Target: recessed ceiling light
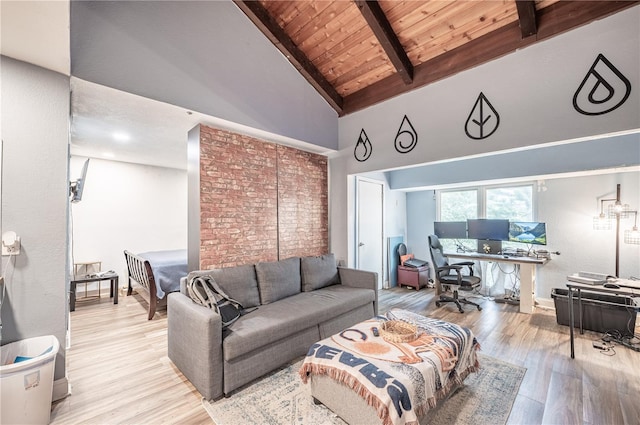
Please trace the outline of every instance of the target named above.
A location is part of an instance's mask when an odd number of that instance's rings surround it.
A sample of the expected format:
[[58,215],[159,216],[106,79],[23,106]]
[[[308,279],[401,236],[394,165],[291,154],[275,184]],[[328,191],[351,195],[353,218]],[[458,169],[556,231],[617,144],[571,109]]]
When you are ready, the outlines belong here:
[[131,138],[132,137],[128,134],[123,132],[114,132],[112,135],[113,138],[117,141],[122,142],[126,142],[130,140]]

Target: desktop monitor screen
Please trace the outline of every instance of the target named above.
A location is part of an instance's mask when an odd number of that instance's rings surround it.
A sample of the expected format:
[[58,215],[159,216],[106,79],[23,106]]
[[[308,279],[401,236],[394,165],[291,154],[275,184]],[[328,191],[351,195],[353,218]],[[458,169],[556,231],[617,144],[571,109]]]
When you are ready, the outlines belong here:
[[468,239],[487,240],[504,241],[508,240],[509,232],[509,221],[505,219],[467,219]]
[[442,239],[467,239],[467,223],[463,221],[461,222],[434,222],[434,231],[435,235]]
[[546,224],[541,222],[510,222],[509,233],[509,241],[514,242],[519,242],[523,243],[545,245],[547,244],[546,235]]

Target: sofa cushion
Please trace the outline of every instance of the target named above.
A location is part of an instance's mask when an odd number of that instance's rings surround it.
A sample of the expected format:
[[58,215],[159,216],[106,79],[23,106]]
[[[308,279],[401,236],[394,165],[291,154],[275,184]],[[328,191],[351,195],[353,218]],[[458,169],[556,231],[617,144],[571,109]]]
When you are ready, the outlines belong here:
[[254,265],[245,265],[243,266],[231,267],[222,269],[202,270],[191,272],[187,277],[188,282],[195,276],[207,275],[211,276],[230,297],[241,303],[244,308],[248,308],[260,305],[260,298]]
[[274,262],[265,262],[259,263],[255,266],[258,282],[261,304],[268,304],[289,296],[297,294],[301,291],[300,268],[300,257],[293,257],[288,259]]
[[320,256],[312,257],[305,257],[301,258],[301,283],[303,292],[307,292],[339,283],[339,276],[334,254],[331,253]]
[[228,328],[229,332],[223,341],[224,360],[229,361],[274,342],[294,335],[304,330],[344,314],[366,304],[374,302],[375,296],[374,290],[348,287],[341,285],[334,285],[310,292],[303,292],[261,307],[243,316]]

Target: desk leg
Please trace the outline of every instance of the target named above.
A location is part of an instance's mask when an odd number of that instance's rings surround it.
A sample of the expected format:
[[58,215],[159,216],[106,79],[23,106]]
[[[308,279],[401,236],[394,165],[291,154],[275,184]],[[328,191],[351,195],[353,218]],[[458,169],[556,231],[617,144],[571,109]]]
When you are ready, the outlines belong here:
[[535,290],[536,266],[532,264],[522,263],[520,266],[520,312],[522,313],[533,314],[535,302]]
[[574,347],[574,320],[573,297],[573,290],[569,287],[568,296],[568,308],[570,320],[570,347],[571,359],[575,358]]
[[115,278],[111,279],[111,291],[113,295],[114,300],[114,304],[118,304],[119,281],[119,277],[117,275]]
[[71,281],[70,284],[70,298],[69,300],[70,306],[69,310],[72,312],[75,311],[76,296],[76,292],[77,286],[76,282]]

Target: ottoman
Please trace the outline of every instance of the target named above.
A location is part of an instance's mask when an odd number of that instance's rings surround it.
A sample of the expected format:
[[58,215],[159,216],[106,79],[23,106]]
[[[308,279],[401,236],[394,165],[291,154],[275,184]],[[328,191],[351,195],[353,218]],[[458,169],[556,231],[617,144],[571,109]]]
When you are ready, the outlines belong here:
[[[460,386],[465,378],[479,367],[476,351],[479,347],[471,330],[444,321],[432,319],[404,310],[391,310],[386,315],[365,321],[312,345],[300,370],[302,381],[309,384],[314,402],[323,404],[349,424],[389,424],[426,423],[440,404]],[[418,338],[409,342],[386,341],[382,336],[375,336],[372,327],[380,328],[382,322],[390,320],[399,321],[413,325],[418,329]]]

